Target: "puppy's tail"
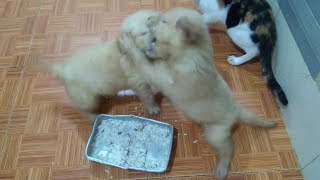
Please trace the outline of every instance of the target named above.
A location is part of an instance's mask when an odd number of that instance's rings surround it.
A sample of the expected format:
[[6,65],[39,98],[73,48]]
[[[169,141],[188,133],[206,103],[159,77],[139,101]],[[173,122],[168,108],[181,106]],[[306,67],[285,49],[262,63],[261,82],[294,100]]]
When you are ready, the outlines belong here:
[[50,62],[41,61],[39,64],[41,69],[45,71],[47,71],[54,74],[55,75],[60,79],[64,79],[64,65],[62,64],[48,63]]
[[267,121],[258,117],[253,113],[243,108],[241,108],[239,114],[239,119],[245,123],[251,126],[256,126],[266,128],[273,128],[277,126],[277,123],[269,121]]

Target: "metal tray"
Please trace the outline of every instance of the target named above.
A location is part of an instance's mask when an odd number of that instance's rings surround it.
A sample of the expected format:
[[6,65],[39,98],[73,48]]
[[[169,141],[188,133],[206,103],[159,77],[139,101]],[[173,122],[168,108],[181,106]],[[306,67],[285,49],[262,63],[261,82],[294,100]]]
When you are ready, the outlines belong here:
[[[149,172],[160,173],[165,172],[167,169],[170,158],[171,151],[172,147],[173,137],[174,132],[173,131],[173,126],[169,124],[154,120],[142,117],[131,115],[110,115],[100,114],[96,119],[94,124],[93,129],[87,143],[86,150],[85,149],[86,158],[91,161],[93,161],[104,164],[113,166],[124,169],[138,170],[143,171]],[[162,167],[157,169],[148,169],[133,167],[125,167],[114,164],[110,162],[92,157],[91,154],[93,149],[93,145],[97,131],[98,127],[101,123],[103,121],[109,119],[116,119],[125,121],[128,120],[144,121],[150,123],[152,123],[169,129],[170,133],[169,137],[167,137],[171,139],[170,140],[169,146],[167,150],[168,152],[168,156],[166,157],[162,157],[164,158],[163,162],[165,162],[165,166]]]

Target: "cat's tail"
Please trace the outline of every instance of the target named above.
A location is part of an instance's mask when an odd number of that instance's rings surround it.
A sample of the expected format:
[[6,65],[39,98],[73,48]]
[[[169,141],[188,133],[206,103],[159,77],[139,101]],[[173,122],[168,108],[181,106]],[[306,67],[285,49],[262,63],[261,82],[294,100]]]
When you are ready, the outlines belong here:
[[268,86],[274,91],[278,98],[281,103],[286,106],[288,103],[287,97],[286,96],[283,90],[275,78],[275,77],[272,70],[272,56],[274,48],[274,44],[269,38],[265,38],[260,41],[259,46],[262,73],[263,77],[267,83]]
[[59,64],[51,63],[44,61],[40,61],[39,64],[41,69],[45,71],[47,71],[54,74],[55,75],[60,79],[64,80],[64,66],[63,64]]
[[264,128],[273,128],[277,126],[277,123],[269,121],[267,121],[258,117],[253,113],[249,111],[244,108],[240,107],[240,109],[238,117],[241,121],[249,125],[250,126],[256,126]]

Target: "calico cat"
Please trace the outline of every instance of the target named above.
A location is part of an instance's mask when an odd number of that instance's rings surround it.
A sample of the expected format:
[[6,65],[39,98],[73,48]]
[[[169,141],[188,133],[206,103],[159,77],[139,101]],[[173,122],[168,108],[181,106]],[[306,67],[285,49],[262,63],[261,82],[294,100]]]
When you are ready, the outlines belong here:
[[230,65],[240,65],[250,60],[259,55],[260,55],[260,59],[263,78],[267,81],[268,86],[274,91],[283,105],[287,105],[288,101],[283,90],[276,80],[272,71],[272,64],[271,66],[272,57],[276,42],[276,28],[271,7],[265,0],[193,0],[194,3],[203,14],[204,21],[208,24],[217,22],[224,23],[227,29],[228,34],[235,44],[245,51],[244,55],[238,57],[230,54],[227,60]]

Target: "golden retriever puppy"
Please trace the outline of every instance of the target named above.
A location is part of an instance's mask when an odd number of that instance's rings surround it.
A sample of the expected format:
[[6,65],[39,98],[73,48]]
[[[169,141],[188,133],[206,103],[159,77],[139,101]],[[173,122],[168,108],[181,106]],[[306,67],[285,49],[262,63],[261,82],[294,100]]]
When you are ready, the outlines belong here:
[[[118,46],[117,40],[113,40],[114,41],[100,43],[87,49],[84,49],[75,54],[65,61],[64,64],[52,64],[45,62],[41,62],[41,66],[47,70],[55,74],[64,81],[66,90],[74,105],[82,114],[91,120],[95,120],[96,116],[95,112],[99,103],[99,96],[114,95],[118,93],[119,91],[127,89],[132,89],[143,102],[150,114],[156,114],[160,112],[159,106],[155,103],[153,95],[150,87],[137,71],[135,65],[128,61],[124,61],[126,55],[122,55]],[[122,24],[122,30],[131,33],[138,47],[142,50],[146,47],[149,41],[147,22],[148,17],[158,15],[159,12],[148,10],[141,10],[127,17]]]
[[149,18],[148,25],[151,30],[150,44],[143,53],[135,44],[130,34],[124,32],[119,40],[120,48],[130,57],[149,84],[157,89],[161,92],[177,107],[195,122],[201,124],[205,131],[205,136],[208,143],[214,147],[219,154],[219,161],[216,168],[216,175],[220,180],[226,177],[231,159],[233,154],[233,143],[231,137],[231,129],[238,119],[250,125],[267,128],[271,128],[277,125],[273,122],[269,122],[259,118],[254,114],[241,107],[235,100],[228,86],[221,76],[212,62],[213,53],[211,41],[208,29],[200,14],[195,11],[182,8],[177,8],[168,11],[162,15]]

